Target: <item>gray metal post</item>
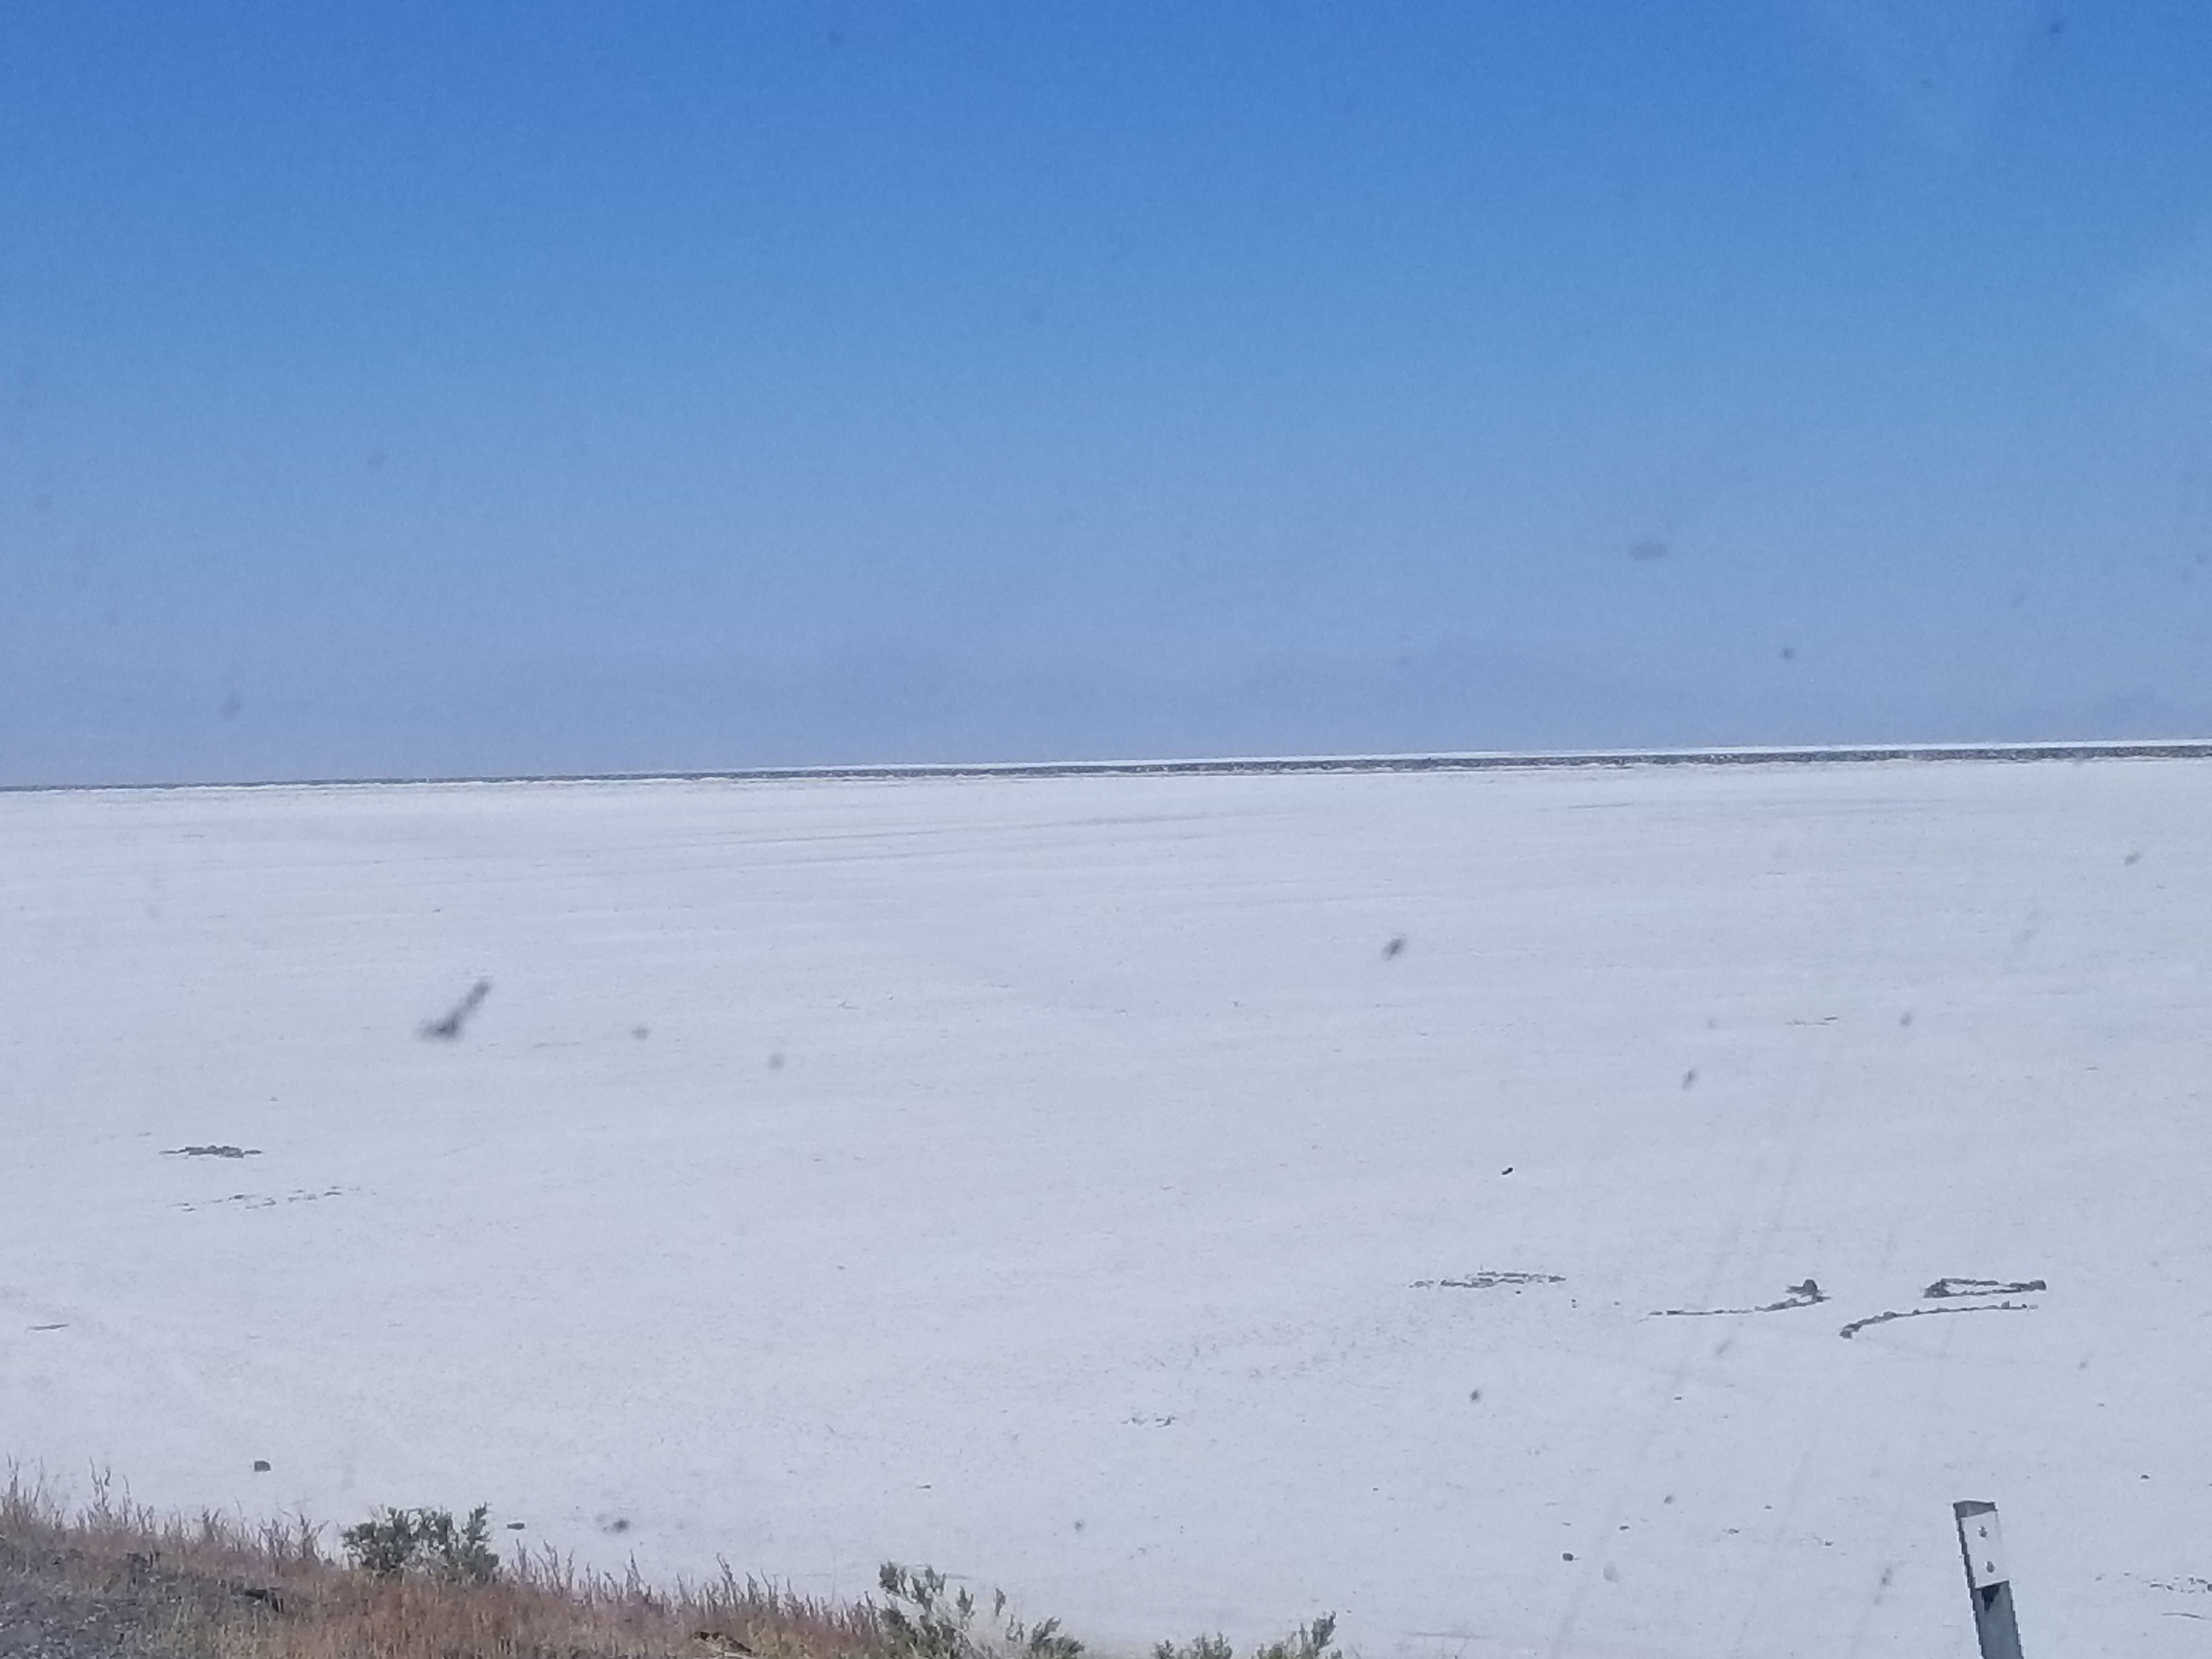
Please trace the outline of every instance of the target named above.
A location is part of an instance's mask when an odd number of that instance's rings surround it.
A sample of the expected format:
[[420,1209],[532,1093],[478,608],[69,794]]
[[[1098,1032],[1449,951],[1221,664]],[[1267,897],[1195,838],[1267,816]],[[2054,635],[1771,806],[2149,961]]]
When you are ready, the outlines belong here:
[[1982,1659],[2022,1659],[2008,1573],[1995,1504],[1970,1500],[1954,1504],[1954,1513],[1970,1590]]

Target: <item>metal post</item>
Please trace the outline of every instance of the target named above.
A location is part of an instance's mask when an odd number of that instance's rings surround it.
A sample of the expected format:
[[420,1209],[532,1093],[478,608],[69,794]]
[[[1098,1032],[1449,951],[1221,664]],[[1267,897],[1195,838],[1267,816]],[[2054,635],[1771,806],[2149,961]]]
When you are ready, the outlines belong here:
[[1954,1503],[1954,1513],[1970,1590],[1982,1659],[2021,1659],[2021,1650],[1997,1515],[1993,1503],[1972,1501]]

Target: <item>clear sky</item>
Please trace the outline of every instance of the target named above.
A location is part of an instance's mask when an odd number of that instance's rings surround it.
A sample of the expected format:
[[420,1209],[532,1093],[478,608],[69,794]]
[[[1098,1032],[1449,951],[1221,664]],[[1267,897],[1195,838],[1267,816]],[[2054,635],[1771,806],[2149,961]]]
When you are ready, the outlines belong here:
[[642,769],[857,761],[2212,733],[2212,6],[1990,0],[1060,4],[9,3],[0,10],[0,782]]

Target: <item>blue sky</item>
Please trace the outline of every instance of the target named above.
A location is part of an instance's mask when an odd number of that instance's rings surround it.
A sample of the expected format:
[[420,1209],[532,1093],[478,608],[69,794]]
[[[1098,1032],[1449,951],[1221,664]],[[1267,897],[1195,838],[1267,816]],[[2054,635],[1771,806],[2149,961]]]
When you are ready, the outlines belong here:
[[618,770],[888,760],[2186,734],[2212,726],[2212,9],[1925,0],[1486,4],[117,5],[14,3],[0,13],[0,782]]

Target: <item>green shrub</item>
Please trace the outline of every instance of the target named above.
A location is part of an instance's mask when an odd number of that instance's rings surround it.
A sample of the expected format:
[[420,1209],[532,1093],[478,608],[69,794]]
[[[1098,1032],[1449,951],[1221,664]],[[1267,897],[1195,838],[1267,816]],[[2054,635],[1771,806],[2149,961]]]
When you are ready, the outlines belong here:
[[[1331,1645],[1336,1628],[1334,1613],[1322,1613],[1309,1625],[1303,1625],[1291,1636],[1255,1650],[1250,1659],[1343,1659],[1340,1651]],[[1231,1644],[1218,1634],[1200,1637],[1181,1647],[1164,1640],[1154,1649],[1154,1659],[1234,1659]]]
[[979,1603],[964,1586],[948,1594],[945,1574],[930,1567],[914,1569],[886,1562],[879,1571],[879,1586],[886,1601],[881,1620],[896,1659],[1079,1659],[1083,1644],[1060,1632],[1057,1618],[1031,1626],[1007,1615],[1006,1594],[994,1590],[989,1623],[979,1632],[975,1627]]
[[340,1538],[350,1561],[359,1569],[379,1577],[393,1578],[411,1571],[451,1584],[485,1584],[497,1578],[501,1565],[489,1543],[488,1505],[479,1504],[458,1525],[449,1510],[432,1508],[405,1510],[392,1508],[343,1532]]
[[1232,1659],[1232,1647],[1223,1636],[1200,1636],[1180,1648],[1170,1642],[1162,1641],[1154,1649],[1154,1659]]

